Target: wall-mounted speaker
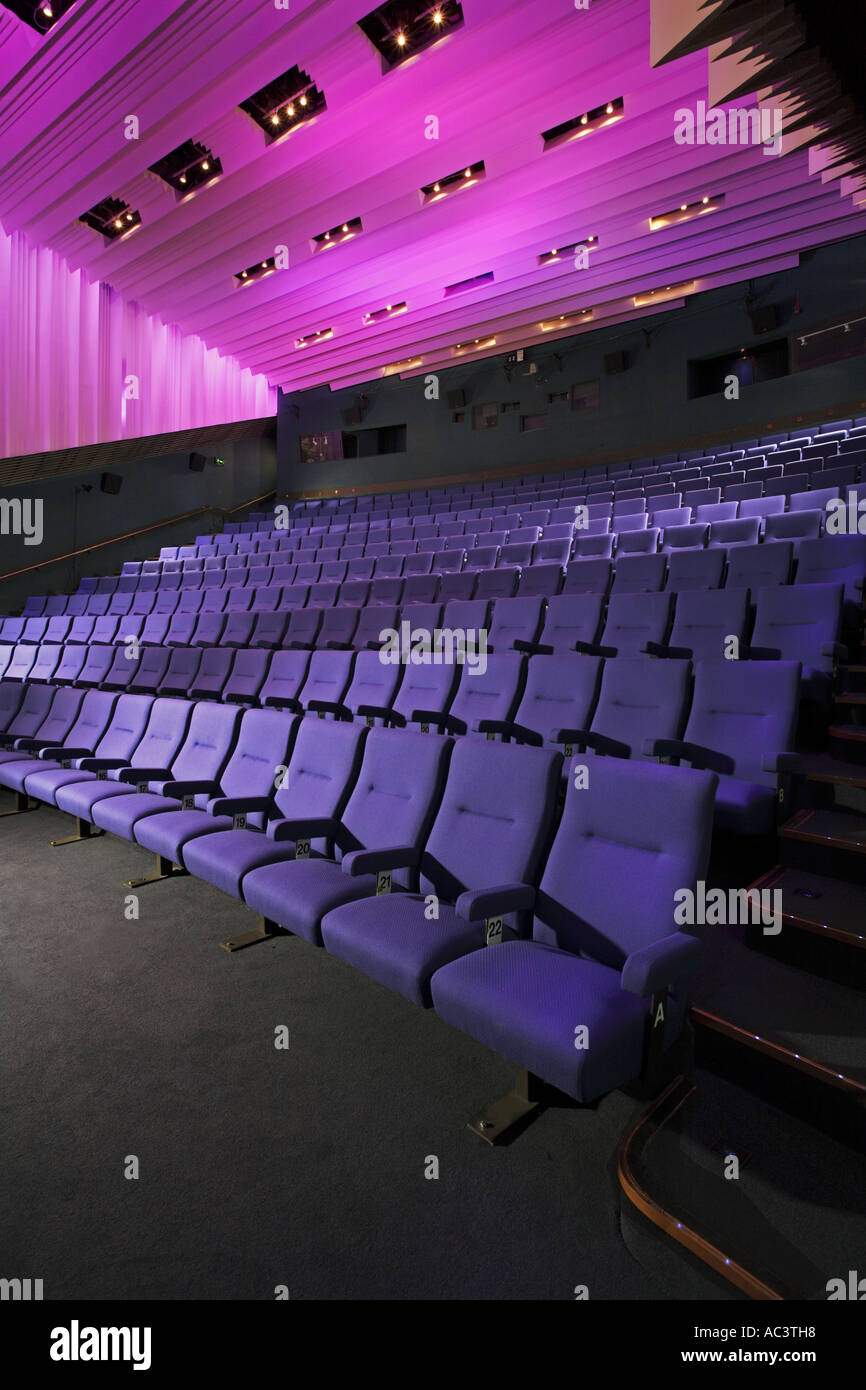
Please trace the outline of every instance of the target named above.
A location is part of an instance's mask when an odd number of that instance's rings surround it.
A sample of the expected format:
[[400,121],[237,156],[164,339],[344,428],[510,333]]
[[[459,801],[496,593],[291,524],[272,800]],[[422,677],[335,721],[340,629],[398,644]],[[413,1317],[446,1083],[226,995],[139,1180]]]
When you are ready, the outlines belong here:
[[465,390],[460,389],[447,392],[447,405],[450,410],[459,410],[465,407],[467,403]]
[[101,475],[100,484],[100,489],[103,493],[112,494],[118,494],[122,488],[123,479],[121,475],[106,472]]
[[188,466],[191,471],[199,472],[203,472],[207,461],[206,456],[195,453],[191,453],[188,462]]
[[605,375],[619,374],[627,370],[628,366],[628,359],[625,351],[620,350],[605,355],[603,361]]
[[778,326],[778,311],[776,305],[771,304],[760,308],[750,309],[749,313],[752,329],[755,334],[761,334],[775,330]]

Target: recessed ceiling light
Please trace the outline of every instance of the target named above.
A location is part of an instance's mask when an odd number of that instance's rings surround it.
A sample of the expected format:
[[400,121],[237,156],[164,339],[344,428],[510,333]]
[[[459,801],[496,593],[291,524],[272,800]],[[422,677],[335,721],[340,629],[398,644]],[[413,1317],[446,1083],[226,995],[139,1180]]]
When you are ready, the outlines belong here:
[[403,48],[406,44],[406,37],[401,30],[396,36],[396,41],[399,47]]
[[275,111],[272,115],[270,119],[272,124],[277,125],[279,124],[280,118],[279,113]]

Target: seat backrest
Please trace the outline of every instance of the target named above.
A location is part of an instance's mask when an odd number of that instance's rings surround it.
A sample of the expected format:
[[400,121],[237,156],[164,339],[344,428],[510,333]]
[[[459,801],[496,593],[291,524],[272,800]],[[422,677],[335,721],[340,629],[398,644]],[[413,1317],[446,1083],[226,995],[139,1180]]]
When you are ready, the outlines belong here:
[[671,592],[654,593],[638,593],[612,594],[608,607],[608,612],[602,639],[602,645],[615,648],[619,656],[638,656],[649,641],[660,643],[664,641],[668,625],[672,602]]
[[310,701],[323,701],[333,703],[341,703],[349,683],[355,652],[327,650],[316,650],[312,655],[306,679],[299,697],[305,708],[309,706]]
[[478,572],[474,590],[476,597],[488,601],[492,599],[500,600],[513,597],[516,591],[520,574],[519,568],[512,566],[506,566]]
[[695,681],[691,710],[684,736],[685,740],[713,750],[719,757],[717,772],[767,786],[775,785],[776,773],[764,771],[761,765],[764,755],[790,750],[793,746],[799,698],[800,666],[796,661],[730,661],[723,659],[698,662],[695,666]]
[[733,546],[752,545],[758,543],[760,530],[760,517],[741,517],[736,519],[716,522],[711,525],[709,545],[714,549],[722,549]]
[[765,540],[789,539],[817,539],[820,534],[824,513],[818,510],[788,511],[782,514],[768,516],[765,523]]
[[535,941],[593,959],[617,971],[630,954],[671,935],[677,928],[675,913],[680,890],[692,888],[705,876],[709,857],[717,779],[713,774],[692,769],[586,756],[589,773],[585,787],[569,783],[562,819],[546,862],[536,902],[533,935]]
[[762,519],[770,515],[785,512],[785,499],[782,495],[772,497],[758,497],[745,499],[739,503],[739,518],[756,517]]
[[273,653],[265,680],[259,692],[259,703],[266,704],[269,699],[276,701],[286,701],[295,699],[306,677],[310,660],[310,652],[302,650],[278,650]]
[[106,644],[88,646],[88,653],[79,675],[79,682],[98,685],[111,666],[114,655],[114,648]]
[[511,651],[483,654],[476,645],[472,661],[468,660],[462,665],[459,685],[449,713],[465,723],[467,735],[477,736],[479,722],[486,719],[508,720],[513,718],[525,680],[526,657]]
[[613,567],[610,559],[602,558],[601,559],[572,561],[566,571],[562,589],[562,594],[606,594],[610,586]]
[[59,661],[62,650],[60,644],[44,642],[35,648],[36,656],[29,672],[29,679],[45,681],[50,679]]
[[421,890],[452,902],[467,888],[481,889],[505,883],[534,882],[551,829],[557,801],[562,756],[552,750],[521,746],[511,746],[488,740],[458,739],[454,746],[442,800],[421,857]]
[[[173,780],[220,780],[220,774],[229,757],[235,742],[241,713],[240,709],[216,702],[202,702],[194,704],[186,734],[171,764]],[[197,802],[202,808],[206,803],[206,796]]]
[[543,614],[543,600],[539,597],[501,598],[494,603],[492,617],[487,636],[488,649],[495,652],[513,650],[514,641],[520,639],[530,642],[534,641],[540,628]]
[[200,665],[191,689],[191,697],[196,698],[207,695],[219,696],[228,678],[235,655],[234,650],[218,647],[211,647],[203,649]]
[[751,646],[772,650],[775,659],[798,661],[815,670],[829,672],[833,669],[833,657],[822,650],[827,644],[838,642],[840,636],[844,587],[841,583],[775,586],[758,591],[754,629],[751,640]]
[[160,691],[169,691],[173,693],[188,694],[197,673],[201,657],[201,649],[186,647],[175,647],[171,649],[168,663],[160,687]]
[[694,660],[723,658],[730,638],[735,637],[739,642],[744,639],[749,610],[749,593],[747,589],[726,589],[707,590],[686,589],[678,593],[674,621],[669,641],[669,646],[689,650]]
[[751,588],[755,590],[774,584],[787,585],[790,576],[792,557],[792,545],[790,541],[775,541],[757,545],[731,548],[728,558],[728,567],[725,584],[726,588]]
[[597,639],[603,607],[603,596],[599,594],[561,594],[550,599],[539,641],[543,644],[552,646],[559,651],[573,651],[576,641],[592,643]]
[[861,603],[863,582],[866,577],[866,535],[828,535],[825,539],[803,541],[799,553],[796,580],[797,585],[842,582],[845,586],[846,600]]
[[691,667],[687,660],[666,659],[662,660],[642,656],[610,660],[605,663],[598,700],[592,723],[592,731],[628,745],[632,758],[644,759],[643,746],[646,738],[675,738],[680,735],[686,715],[691,679]]
[[254,797],[271,795],[275,789],[277,769],[286,766],[300,720],[295,716],[283,711],[259,709],[247,709],[242,714],[233,751],[219,778],[222,792],[225,797],[243,796]]
[[46,739],[59,744],[64,741],[78,714],[83,699],[84,691],[67,687],[60,687],[51,692],[54,696],[36,732],[40,739]]
[[0,681],[0,731],[4,732],[9,729],[21,704],[24,693],[24,687],[18,683]]
[[666,556],[662,554],[647,554],[643,555],[626,555],[617,559],[612,590],[612,594],[653,592],[663,589],[667,562]]
[[383,662],[379,651],[361,650],[356,657],[351,680],[342,702],[356,715],[360,706],[374,706],[380,708],[389,708],[403,672],[400,664]]
[[530,729],[550,743],[558,730],[587,729],[595,702],[603,663],[601,658],[569,652],[560,652],[552,655],[540,654],[532,656],[528,663],[525,687],[514,718],[516,723]]
[[719,549],[713,550],[689,550],[673,552],[669,557],[667,585],[668,590],[679,592],[683,590],[709,590],[717,588],[721,584],[725,558],[725,552]]
[[[152,701],[146,727],[130,758],[130,766],[146,768],[167,768],[171,766],[185,736],[195,704],[187,700],[165,697]],[[122,697],[118,702],[118,709],[123,699],[129,697]]]
[[367,730],[365,726],[353,722],[325,721],[307,716],[300,720],[285,775],[280,779],[275,798],[280,815],[286,817],[336,817],[340,815],[347,801],[359,769]]
[[240,648],[236,652],[230,676],[224,688],[223,697],[228,700],[254,700],[263,686],[272,657],[269,650],[262,648]]
[[[449,739],[432,739],[418,732],[375,728],[367,735],[360,772],[341,816],[342,824],[363,848],[384,848],[395,845],[418,845],[425,839],[440,801],[452,747]],[[394,877],[403,886],[409,886],[408,874],[403,870]]]

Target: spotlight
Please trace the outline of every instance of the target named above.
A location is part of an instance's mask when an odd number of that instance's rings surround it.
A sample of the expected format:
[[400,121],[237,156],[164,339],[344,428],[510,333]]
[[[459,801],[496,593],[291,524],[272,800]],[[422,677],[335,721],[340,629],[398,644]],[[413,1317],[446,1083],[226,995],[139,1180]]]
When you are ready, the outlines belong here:
[[684,204],[680,206],[680,211],[684,211],[683,212],[687,210],[687,206],[688,205]]
[[133,220],[133,216],[131,213],[127,213],[126,218],[127,222],[132,222]]
[[705,205],[709,203],[709,197],[705,195],[702,199],[702,204]]
[[344,233],[348,232],[349,228],[348,229],[348,224],[344,223],[343,225],[342,223],[342,230]]
[[559,253],[558,252],[557,248],[553,248],[550,254],[552,255],[556,255]]
[[187,181],[186,175],[181,173],[179,180],[180,183],[185,185]]
[[580,117],[580,124],[585,126],[588,122],[588,116],[585,114]]
[[433,187],[433,191],[438,193],[440,190],[440,185],[437,181],[437,183],[435,183]]
[[245,269],[241,274],[241,279],[246,279],[247,277],[247,272]]
[[50,4],[47,4],[42,6],[41,12],[46,18],[51,19],[53,18],[53,10]]
[[209,162],[206,160],[204,160],[201,166],[202,170],[206,172],[209,170]]
[[120,219],[116,219],[114,224],[115,228],[119,230],[122,229],[122,223]]
[[266,261],[261,263],[261,268],[266,269],[267,269],[267,263]]
[[305,94],[300,97],[300,105],[305,107],[307,104],[307,98]]
[[287,117],[294,117],[295,113],[295,109],[293,105],[289,105],[287,109]]
[[330,240],[330,236],[332,235],[328,231],[325,235],[325,239],[326,241]]
[[432,20],[434,24],[438,25],[442,23],[443,16],[442,15],[441,10],[436,10],[432,16]]
[[464,177],[468,179],[471,175],[471,169],[467,167],[464,171]]
[[614,109],[612,104],[608,103],[605,109],[607,115],[613,114]]
[[271,123],[278,126],[280,120],[279,113],[274,113],[271,117]]
[[405,46],[407,41],[405,36],[402,31],[399,31],[396,37],[397,45],[401,48]]

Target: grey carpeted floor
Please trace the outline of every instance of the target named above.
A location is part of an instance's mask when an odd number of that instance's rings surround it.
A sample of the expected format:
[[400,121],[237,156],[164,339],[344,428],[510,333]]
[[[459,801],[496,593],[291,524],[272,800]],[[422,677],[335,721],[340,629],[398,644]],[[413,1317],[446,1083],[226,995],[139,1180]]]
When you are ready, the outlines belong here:
[[[509,1089],[510,1065],[436,1019],[299,939],[283,938],[230,956],[217,942],[256,924],[244,906],[190,877],[140,888],[140,919],[126,920],[124,878],[151,870],[151,856],[111,836],[52,850],[47,840],[71,832],[69,818],[44,808],[0,821],[0,1029],[2,1136],[0,1143],[1,1276],[42,1278],[45,1299],[273,1299],[280,1284],[296,1299],[573,1299],[575,1286],[587,1284],[591,1299],[662,1299],[666,1289],[633,1259],[619,1235],[615,1153],[640,1103],[616,1093],[595,1110],[551,1109],[510,1146],[490,1150],[465,1127],[473,1110]],[[274,1048],[275,1028],[289,1028],[289,1050]],[[428,1156],[439,1158],[439,1180],[424,1178]],[[123,1177],[128,1157],[139,1160],[138,1180]],[[693,1297],[714,1296],[697,1277]]]

